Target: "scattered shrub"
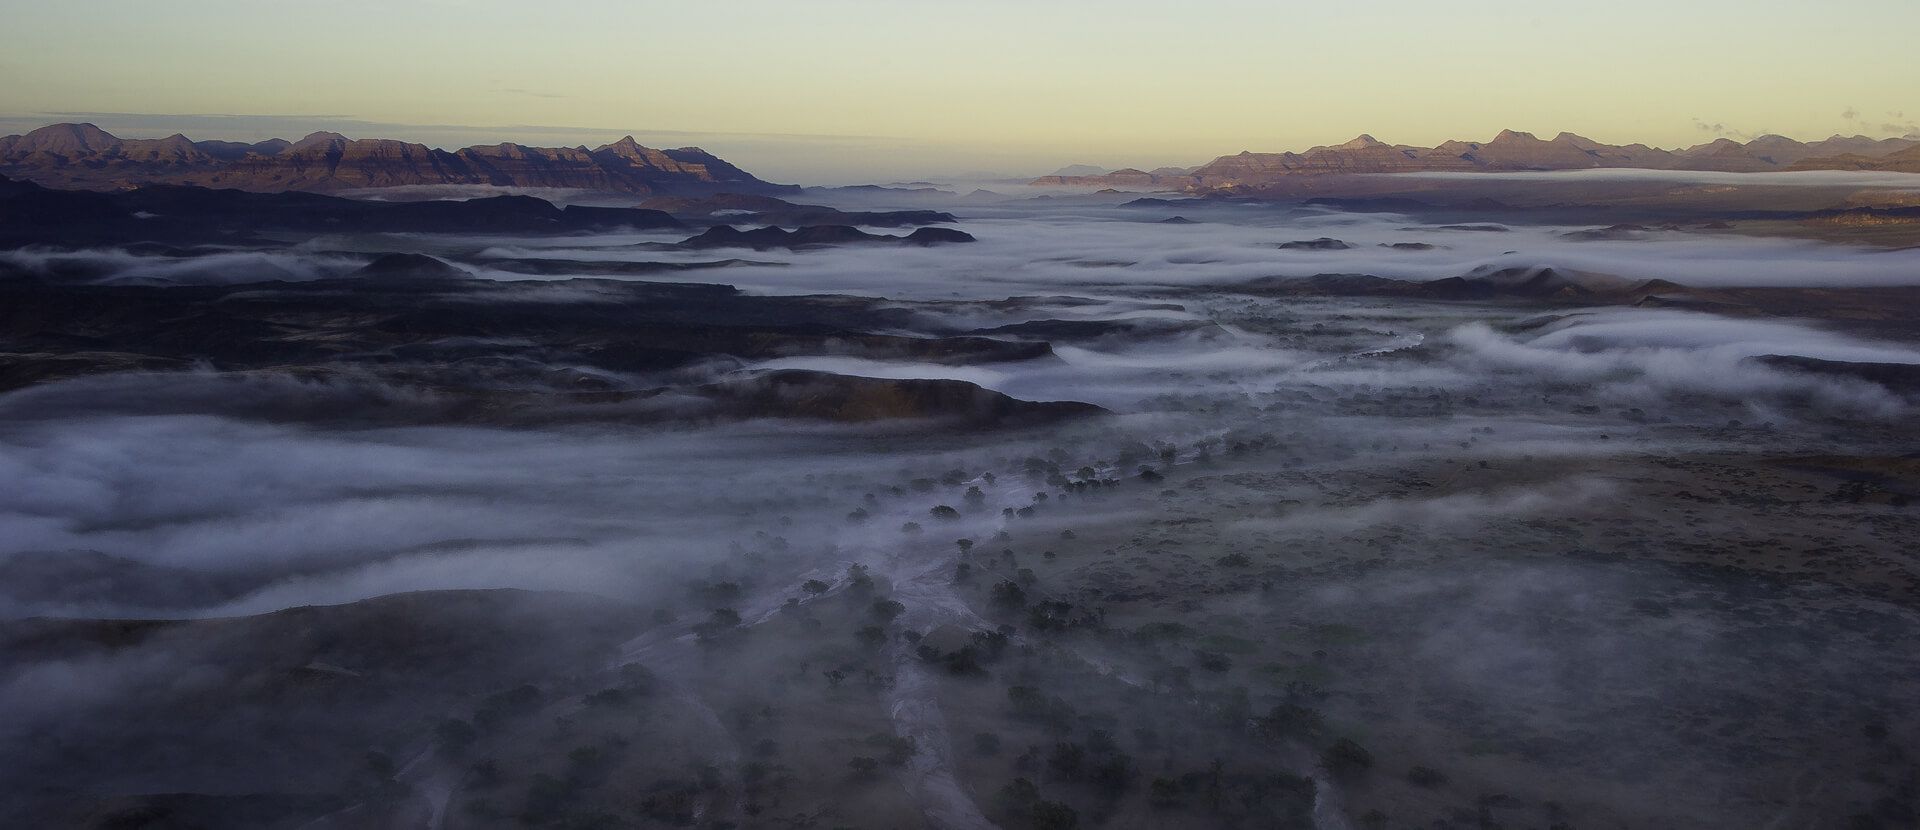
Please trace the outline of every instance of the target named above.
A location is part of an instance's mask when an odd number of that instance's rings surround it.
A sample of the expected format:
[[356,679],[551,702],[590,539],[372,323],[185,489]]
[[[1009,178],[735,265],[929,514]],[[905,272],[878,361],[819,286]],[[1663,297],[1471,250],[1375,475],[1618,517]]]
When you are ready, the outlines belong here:
[[1196,664],[1204,670],[1215,672],[1225,672],[1230,670],[1233,664],[1231,658],[1224,654],[1217,652],[1201,650],[1195,652]]
[[1016,610],[1026,606],[1026,597],[1024,591],[1016,582],[1004,580],[993,586],[991,590],[991,602],[997,607]]
[[1371,753],[1349,738],[1340,738],[1324,750],[1321,755],[1322,765],[1330,772],[1337,775],[1350,776],[1361,774],[1370,769],[1374,762]]

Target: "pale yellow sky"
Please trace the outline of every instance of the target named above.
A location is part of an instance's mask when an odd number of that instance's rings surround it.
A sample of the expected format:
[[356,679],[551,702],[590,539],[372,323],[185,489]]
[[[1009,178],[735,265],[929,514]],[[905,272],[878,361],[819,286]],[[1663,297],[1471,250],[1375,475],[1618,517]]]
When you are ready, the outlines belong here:
[[[109,114],[310,116],[272,121],[192,122],[196,139],[273,125],[283,134],[344,119],[379,123],[391,136],[439,142],[542,140],[565,134],[508,125],[583,127],[574,143],[676,130],[752,169],[792,180],[829,180],[864,167],[881,176],[985,169],[1027,174],[1078,161],[1110,166],[1188,165],[1242,149],[1281,150],[1342,141],[1364,131],[1391,142],[1429,145],[1450,138],[1487,138],[1502,127],[1671,146],[1772,131],[1797,137],[1920,132],[1920,3],[1915,0],[1518,2],[1504,0],[1325,2],[1057,2],[878,0],[655,2],[592,0],[546,4],[484,0],[269,2],[263,0],[55,3],[0,0],[0,111],[10,127],[54,113],[88,113],[109,129],[154,131],[172,124]],[[406,125],[488,127],[476,133]]]

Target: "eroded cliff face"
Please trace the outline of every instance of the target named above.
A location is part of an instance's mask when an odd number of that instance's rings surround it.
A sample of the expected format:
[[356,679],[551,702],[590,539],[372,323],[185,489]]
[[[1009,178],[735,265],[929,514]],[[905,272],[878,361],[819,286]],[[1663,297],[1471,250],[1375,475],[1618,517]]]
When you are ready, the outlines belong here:
[[250,144],[216,141],[195,142],[179,134],[162,139],[121,139],[90,124],[54,124],[23,135],[0,138],[0,173],[50,186],[93,189],[120,189],[148,184],[190,184],[264,192],[294,190],[319,192],[410,185],[480,185],[578,188],[639,194],[735,192],[760,193],[791,191],[795,188],[768,183],[699,148],[662,150],[641,146],[631,136],[599,148],[545,148],[506,143],[449,151],[391,139],[351,139],[337,133],[317,132],[297,142],[273,141]]

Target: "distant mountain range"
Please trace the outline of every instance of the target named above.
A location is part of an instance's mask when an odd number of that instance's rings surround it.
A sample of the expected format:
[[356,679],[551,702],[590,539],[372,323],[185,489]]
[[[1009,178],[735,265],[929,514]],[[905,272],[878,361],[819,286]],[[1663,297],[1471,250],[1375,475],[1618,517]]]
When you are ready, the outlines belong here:
[[1068,177],[1102,175],[1108,172],[1109,168],[1088,164],[1071,164],[1055,170],[1049,175],[1054,176]]
[[0,174],[53,187],[115,190],[150,184],[187,184],[261,192],[296,191],[319,192],[412,185],[480,185],[575,188],[642,194],[778,193],[799,191],[795,186],[770,184],[699,148],[659,150],[641,146],[630,136],[598,148],[544,148],[505,143],[447,151],[420,144],[387,139],[350,139],[337,133],[316,132],[294,143],[278,139],[250,144],[222,141],[194,141],[178,134],[159,139],[120,139],[91,124],[61,123],[0,139]]
[[[776,194],[799,192],[798,187],[769,183],[699,148],[655,149],[639,145],[631,136],[600,147],[547,148],[505,143],[449,151],[391,139],[350,139],[337,133],[316,132],[294,143],[278,139],[260,142],[194,141],[178,134],[158,139],[121,139],[91,124],[62,123],[0,138],[0,175],[64,189],[118,190],[152,184],[185,184],[259,192],[302,191],[322,192],[399,186],[470,185],[570,188],[649,195]],[[1449,141],[1432,148],[1386,144],[1366,134],[1340,145],[1277,153],[1242,152],[1193,168],[1102,170],[1078,164],[1034,180],[1033,184],[1193,191],[1254,189],[1292,176],[1348,173],[1527,171],[1614,168],[1740,172],[1827,170],[1920,172],[1920,139],[1835,136],[1809,143],[1770,134],[1744,143],[1724,139],[1674,151],[1641,144],[1609,145],[1564,132],[1549,140],[1509,129],[1486,142]]]
[[1386,144],[1366,134],[1340,145],[1315,147],[1303,152],[1259,153],[1247,152],[1221,157],[1197,168],[1123,169],[1096,175],[1048,176],[1033,180],[1035,185],[1076,185],[1124,188],[1189,189],[1253,188],[1285,177],[1318,174],[1538,171],[1613,168],[1739,172],[1818,170],[1877,170],[1920,172],[1920,139],[1834,136],[1811,144],[1771,134],[1743,143],[1725,139],[1680,150],[1665,150],[1642,144],[1608,145],[1565,132],[1545,141],[1529,133],[1507,130],[1487,142],[1449,141],[1432,148]]

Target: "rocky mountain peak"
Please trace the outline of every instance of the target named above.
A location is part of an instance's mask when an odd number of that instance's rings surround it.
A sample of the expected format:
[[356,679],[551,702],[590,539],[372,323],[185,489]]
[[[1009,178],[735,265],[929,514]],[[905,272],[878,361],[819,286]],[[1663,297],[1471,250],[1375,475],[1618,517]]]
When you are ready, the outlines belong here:
[[310,134],[289,146],[287,150],[293,152],[298,152],[318,148],[323,148],[343,145],[349,143],[350,139],[343,135],[335,132],[318,131]]
[[99,152],[108,150],[120,144],[120,140],[91,123],[59,123],[33,130],[24,136],[23,146],[33,151],[67,154],[78,152]]

